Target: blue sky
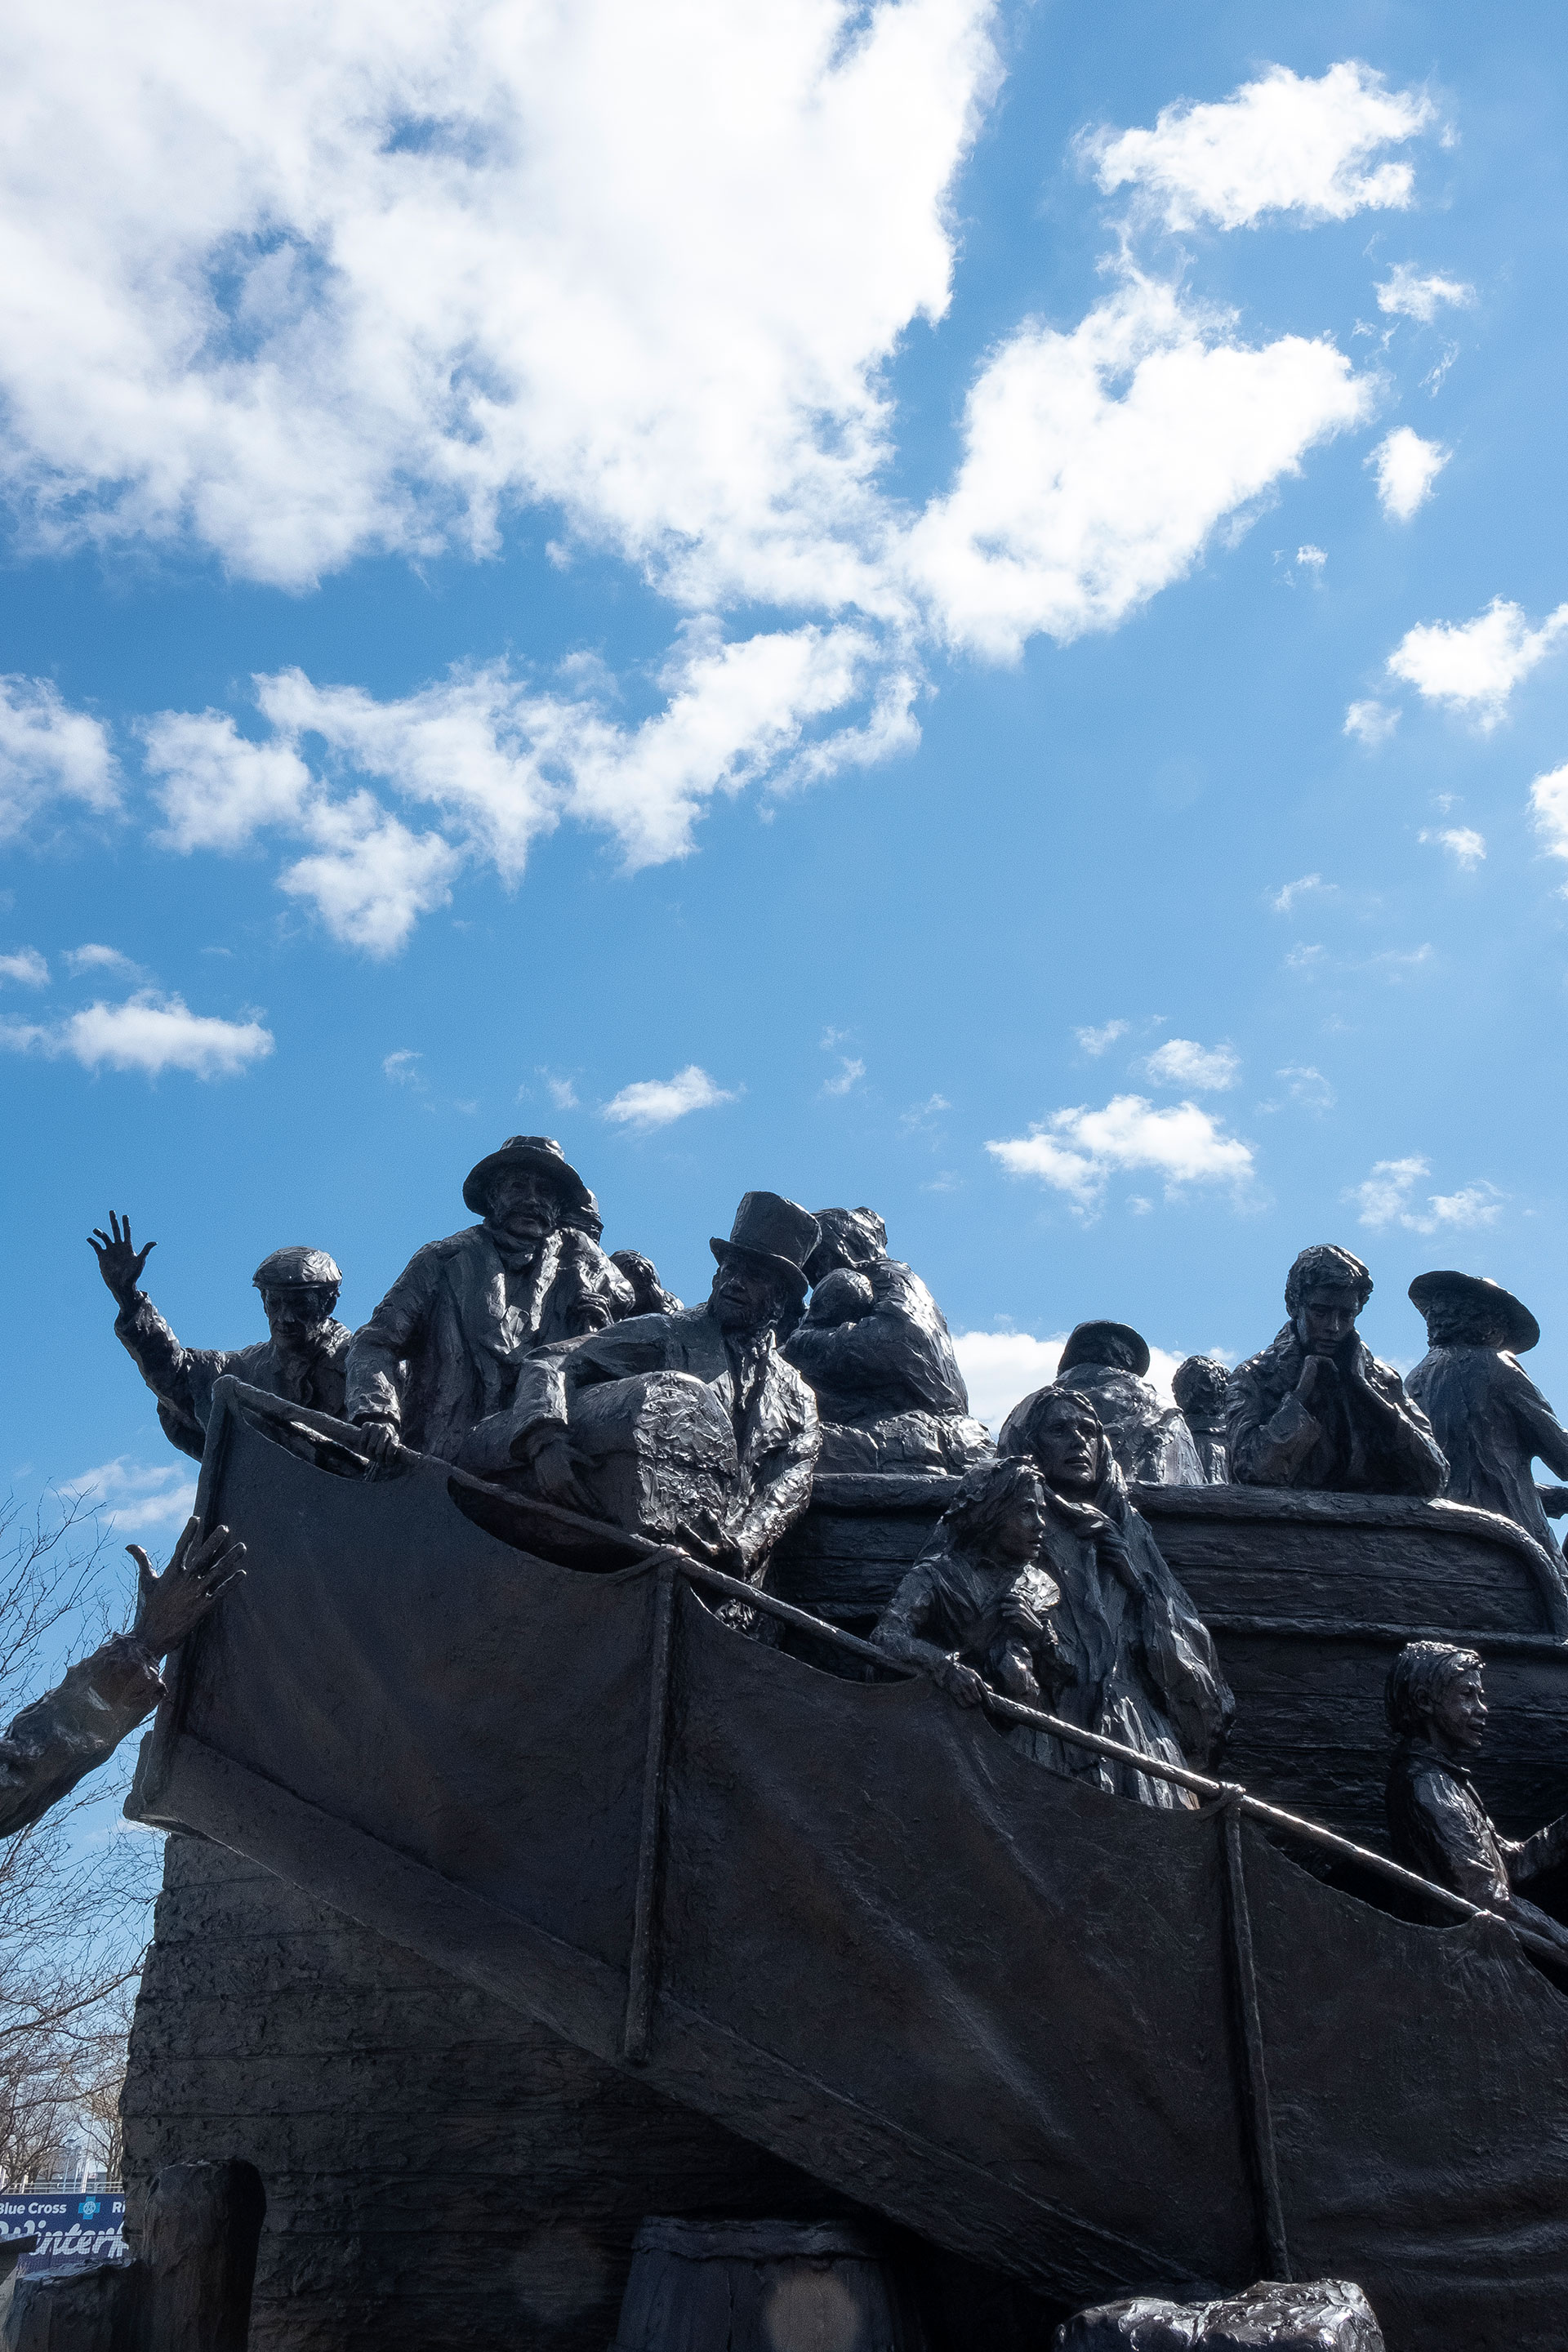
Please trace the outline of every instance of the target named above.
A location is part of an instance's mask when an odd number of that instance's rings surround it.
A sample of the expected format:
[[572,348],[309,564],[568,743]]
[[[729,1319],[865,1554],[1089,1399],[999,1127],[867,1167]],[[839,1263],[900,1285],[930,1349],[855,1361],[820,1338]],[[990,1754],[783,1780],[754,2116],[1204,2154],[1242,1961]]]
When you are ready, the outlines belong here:
[[875,1206],[945,1307],[987,1412],[1048,1373],[1051,1339],[1090,1314],[1131,1319],[1169,1355],[1263,1345],[1296,1248],[1335,1237],[1373,1265],[1368,1338],[1405,1366],[1424,1344],[1405,1286],[1433,1264],[1492,1273],[1537,1311],[1547,1393],[1568,1391],[1559,1106],[1568,864],[1568,577],[1562,553],[1564,20],[1548,8],[1039,6],[637,5],[276,6],[242,23],[158,0],[87,39],[40,4],[10,17],[4,62],[0,798],[0,1081],[6,1110],[5,1477],[22,1500],[90,1473],[128,1535],[169,1540],[186,1480],[126,1359],[84,1237],[113,1205],[157,1243],[147,1286],[191,1344],[237,1345],[262,1331],[250,1271],[281,1242],[331,1248],[360,1321],[419,1243],[461,1226],[464,1171],[509,1131],[555,1133],[600,1195],[609,1245],[637,1244],[691,1297],[745,1188]]

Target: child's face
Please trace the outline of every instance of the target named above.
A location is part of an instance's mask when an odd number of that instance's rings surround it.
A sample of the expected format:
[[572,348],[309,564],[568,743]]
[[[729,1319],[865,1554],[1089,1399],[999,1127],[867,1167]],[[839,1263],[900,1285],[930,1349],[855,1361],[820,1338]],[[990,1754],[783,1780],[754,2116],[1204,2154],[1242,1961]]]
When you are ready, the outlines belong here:
[[1481,1669],[1473,1666],[1448,1677],[1430,1711],[1433,1728],[1451,1748],[1474,1753],[1482,1747],[1488,1711],[1484,1696]]
[[1037,1551],[1046,1532],[1046,1517],[1038,1497],[1031,1493],[1022,1493],[1003,1520],[997,1533],[996,1549],[1002,1558],[1009,1561],[1023,1562],[1032,1559]]

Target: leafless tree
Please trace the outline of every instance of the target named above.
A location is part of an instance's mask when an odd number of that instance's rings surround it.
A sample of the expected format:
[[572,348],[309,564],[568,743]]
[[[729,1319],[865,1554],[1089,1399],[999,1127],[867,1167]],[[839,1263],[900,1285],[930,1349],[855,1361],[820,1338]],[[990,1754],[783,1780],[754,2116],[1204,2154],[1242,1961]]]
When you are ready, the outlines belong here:
[[[99,2110],[116,2102],[129,2011],[148,1932],[161,1841],[142,1834],[86,1830],[82,1813],[127,1781],[130,1758],[89,1778],[73,1796],[18,1836],[0,1843],[0,2182],[16,2183],[36,2174],[69,2135],[96,2138],[104,2156],[118,2157]],[[133,1585],[119,1578],[89,1501],[56,1497],[30,1518],[14,1507],[0,1509],[0,1728],[126,1616]]]

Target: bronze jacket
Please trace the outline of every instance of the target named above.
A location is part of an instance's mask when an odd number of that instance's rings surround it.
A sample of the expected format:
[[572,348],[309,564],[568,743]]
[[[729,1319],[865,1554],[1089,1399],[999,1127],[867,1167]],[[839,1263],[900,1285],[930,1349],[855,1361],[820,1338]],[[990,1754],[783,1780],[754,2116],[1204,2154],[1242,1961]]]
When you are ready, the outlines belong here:
[[153,1710],[165,1690],[156,1664],[134,1636],[120,1633],[70,1669],[58,1687],[20,1713],[0,1740],[0,1836],[13,1836],[38,1819],[89,1771],[107,1759],[123,1738]]
[[283,1364],[270,1338],[237,1350],[185,1349],[145,1293],[139,1291],[117,1318],[114,1330],[157,1399],[159,1422],[173,1444],[200,1461],[215,1383],[221,1375],[233,1374],[255,1388],[335,1416],[342,1416],[345,1398],[345,1364],[352,1334],[335,1320],[328,1326],[328,1344],[303,1376]]
[[1330,1491],[1435,1496],[1442,1492],[1447,1465],[1423,1412],[1410,1399],[1396,1370],[1374,1359],[1358,1335],[1352,1342],[1362,1376],[1370,1389],[1394,1411],[1397,1419],[1387,1432],[1376,1426],[1348,1385],[1321,1420],[1310,1413],[1294,1394],[1307,1359],[1293,1326],[1288,1323],[1268,1347],[1231,1372],[1227,1390],[1226,1417],[1232,1481],[1255,1486]]

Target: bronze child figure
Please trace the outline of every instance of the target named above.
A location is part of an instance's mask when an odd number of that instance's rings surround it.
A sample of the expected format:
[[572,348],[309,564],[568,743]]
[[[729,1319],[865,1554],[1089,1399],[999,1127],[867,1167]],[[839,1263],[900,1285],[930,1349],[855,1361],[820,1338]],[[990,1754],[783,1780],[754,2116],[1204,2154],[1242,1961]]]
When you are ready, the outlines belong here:
[[1068,1670],[1050,1619],[1061,1590],[1042,1561],[1047,1509],[1044,1483],[1033,1463],[1009,1459],[986,1463],[967,1474],[926,1549],[908,1572],[875,1629],[873,1638],[891,1657],[921,1666],[958,1703],[972,1706],[983,1700],[987,1685],[1027,1705],[1047,1706]]

